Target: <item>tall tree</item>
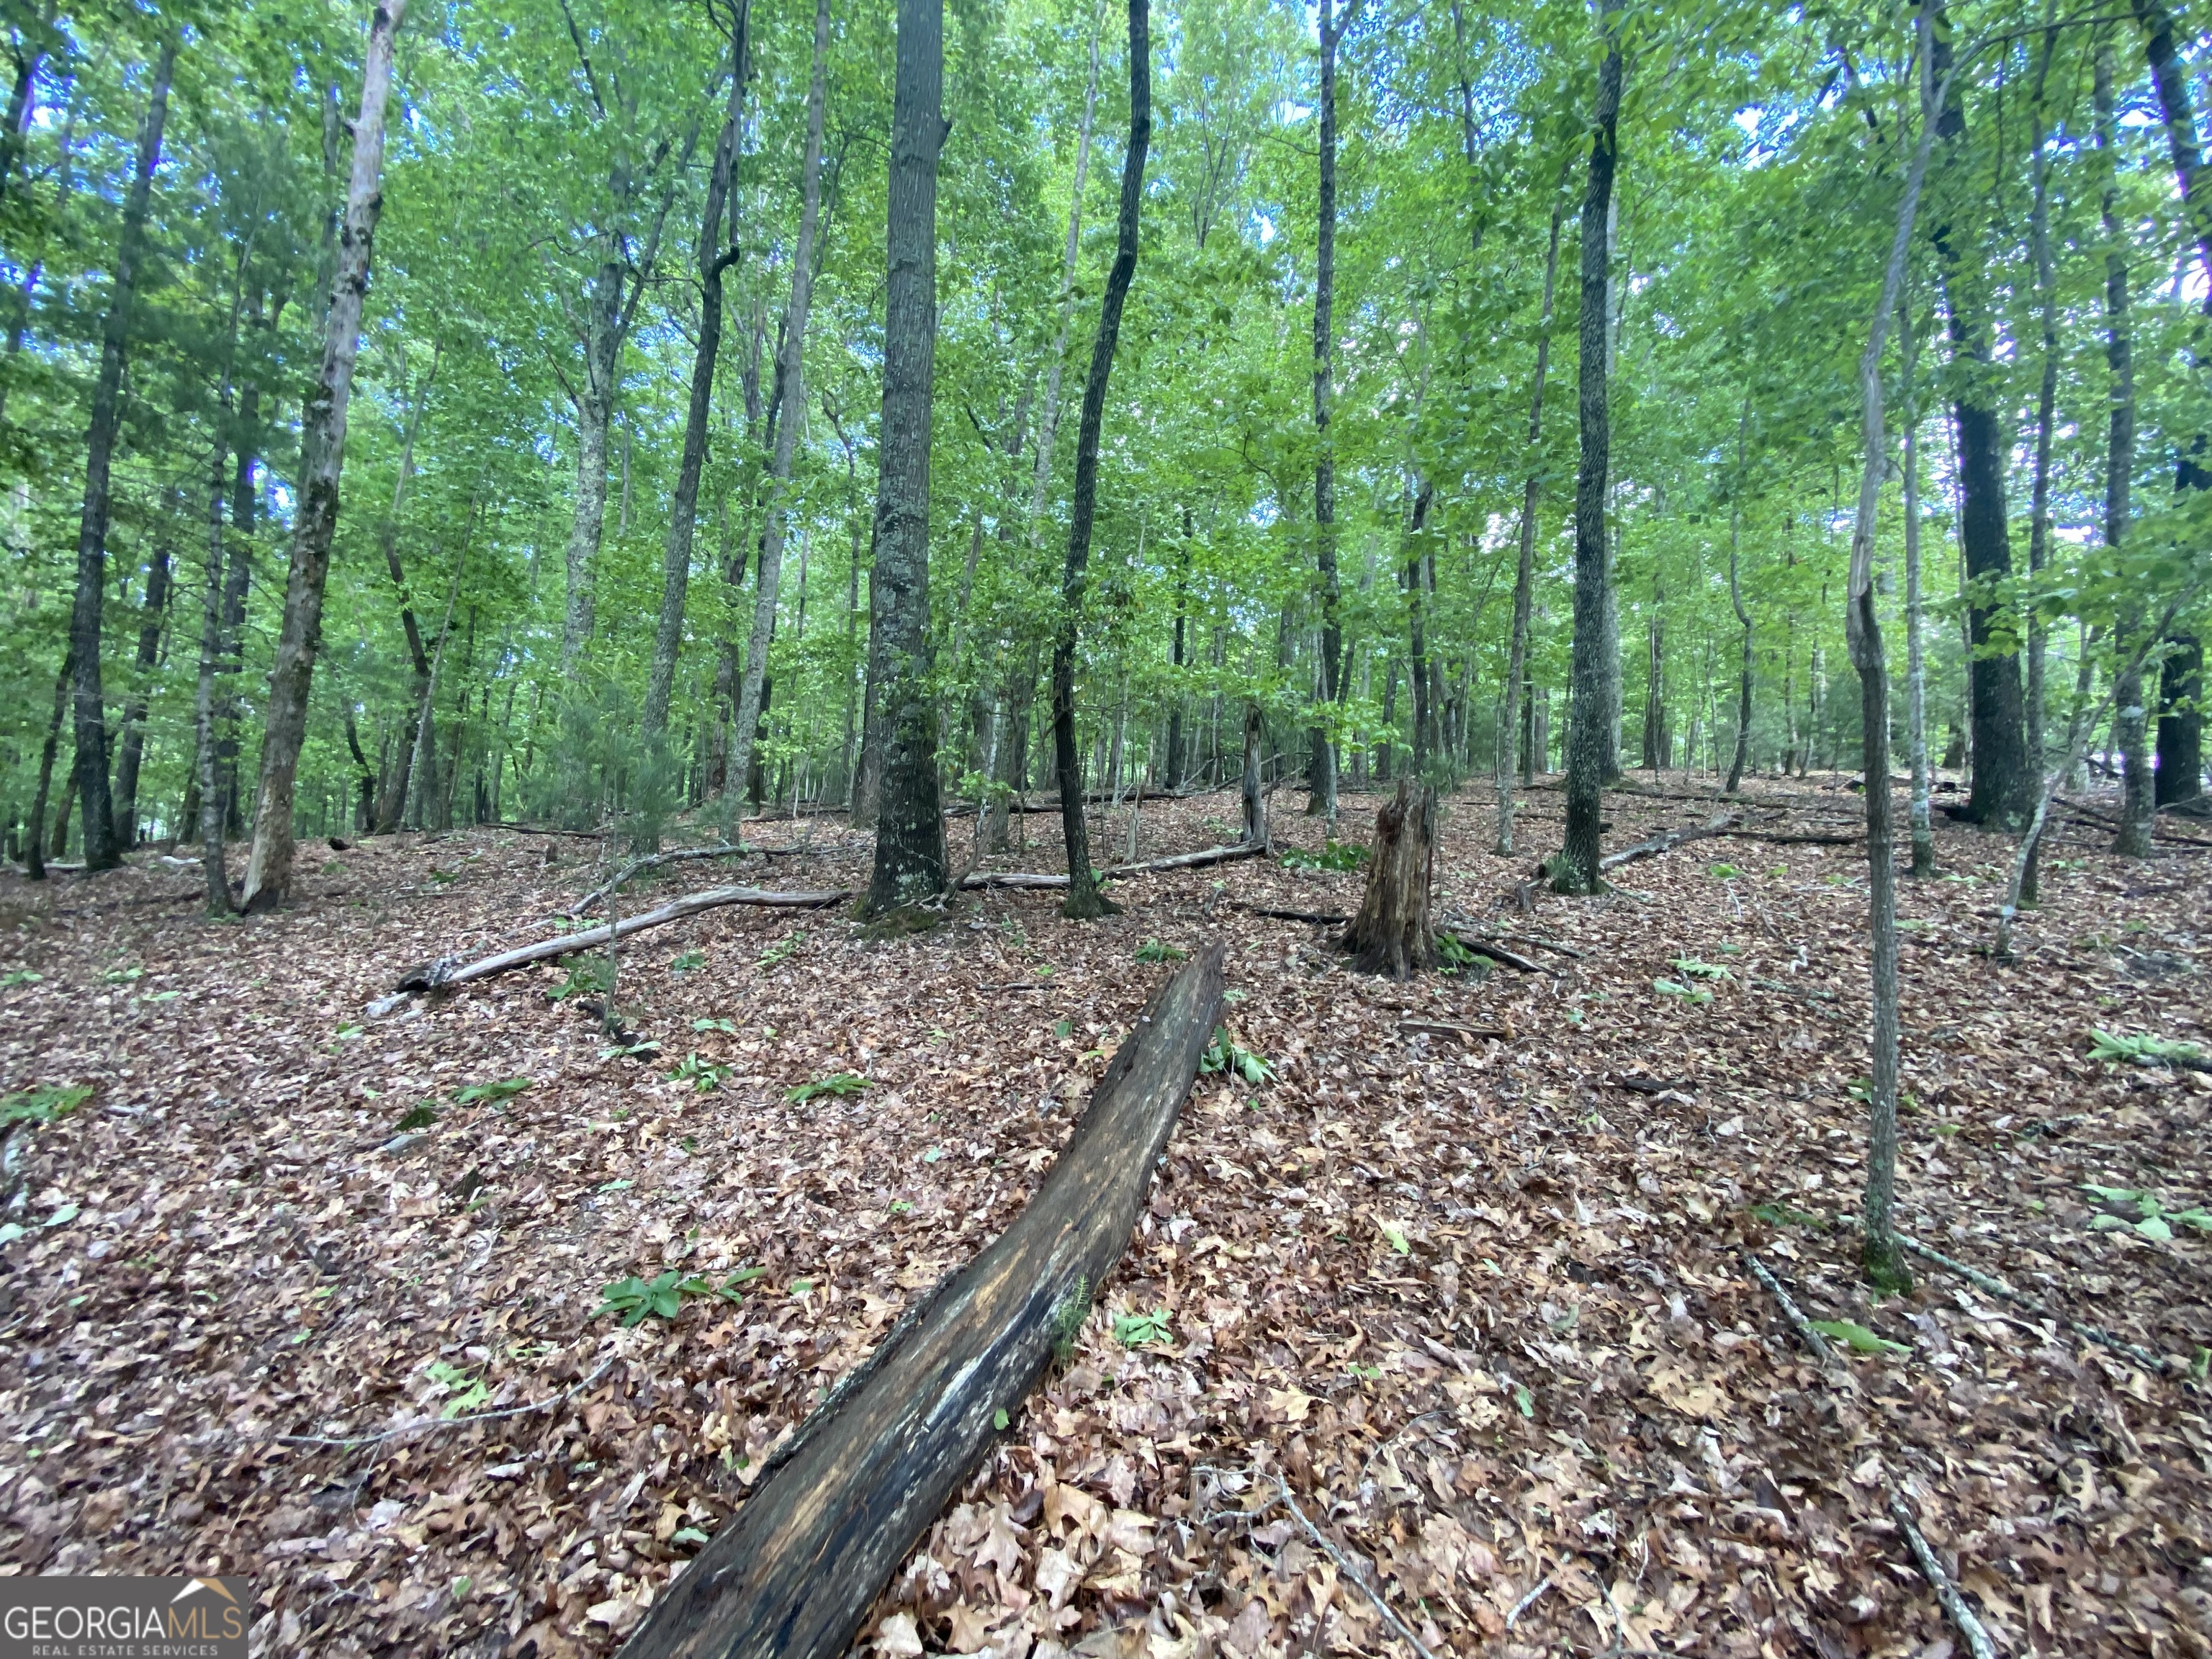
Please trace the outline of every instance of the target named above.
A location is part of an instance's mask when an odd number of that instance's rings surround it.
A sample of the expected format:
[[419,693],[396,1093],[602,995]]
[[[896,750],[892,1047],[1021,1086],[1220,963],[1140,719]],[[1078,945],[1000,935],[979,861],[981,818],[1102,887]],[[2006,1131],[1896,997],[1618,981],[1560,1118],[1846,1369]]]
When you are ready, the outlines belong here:
[[122,735],[114,783],[114,814],[121,842],[126,847],[137,844],[138,823],[137,788],[143,753],[149,698],[146,683],[157,665],[170,588],[170,554],[165,522],[153,553],[145,586],[136,661],[137,681],[125,704],[121,724]]
[[829,0],[817,0],[801,190],[802,207],[787,310],[781,331],[778,377],[785,414],[778,424],[757,574],[755,612],[739,690],[729,788],[744,788],[752,767],[757,730],[763,714],[769,652],[775,632],[781,563],[787,532],[787,495],[805,405],[804,349],[813,283],[820,202],[826,67],[830,19]]
[[725,116],[712,158],[696,250],[700,308],[682,448],[665,538],[662,596],[643,709],[643,732],[648,743],[660,737],[666,725],[684,629],[701,480],[708,452],[714,375],[723,329],[724,275],[739,255],[735,236],[726,237],[723,228],[740,135],[744,94],[750,70],[750,0],[732,0],[729,24],[732,53],[732,76]]
[[1337,30],[1331,0],[1318,0],[1320,71],[1316,256],[1313,316],[1313,418],[1316,434],[1315,490],[1316,552],[1321,600],[1321,697],[1324,710],[1310,728],[1310,811],[1334,822],[1338,812],[1334,739],[1328,728],[1340,695],[1343,651],[1336,538],[1334,457],[1330,431],[1334,351],[1334,303],[1337,143],[1336,80]]
[[[2109,40],[2099,40],[2093,73],[2093,101],[2096,154],[2101,174],[2100,220],[2106,243],[2105,299],[2108,409],[2103,539],[2109,557],[2117,562],[2126,548],[2130,506],[2136,417],[2127,236],[2121,212],[2113,54]],[[2120,856],[2148,857],[2155,806],[2144,672],[2136,655],[2144,613],[2140,599],[2131,594],[2123,597],[2114,641],[2120,667],[2113,693],[2123,771],[2121,810],[2112,851]]]
[[1610,746],[1611,709],[1608,706],[1608,667],[1604,660],[1610,560],[1607,531],[1607,497],[1609,470],[1608,337],[1610,316],[1608,228],[1617,167],[1617,127],[1625,70],[1614,24],[1622,0],[1601,0],[1599,18],[1606,45],[1593,113],[1588,176],[1581,217],[1578,403],[1580,443],[1576,497],[1574,624],[1564,839],[1552,872],[1554,886],[1562,892],[1587,894],[1600,890],[1601,789]]
[[76,586],[70,625],[76,786],[82,817],[85,868],[88,873],[114,867],[122,860],[112,813],[100,659],[107,535],[112,507],[111,475],[122,422],[122,380],[130,340],[134,289],[143,254],[152,183],[159,160],[179,43],[173,33],[164,39],[152,74],[147,112],[139,131],[134,167],[118,246],[110,298],[102,329],[100,359],[92,400],[83,501],[77,542]]
[[898,0],[893,121],[887,192],[885,319],[874,566],[872,581],[871,693],[882,754],[873,867],[865,908],[877,915],[931,898],[944,886],[945,852],[937,756],[937,703],[933,691],[928,580],[929,494],[936,313],[936,234],[939,157],[949,127],[942,113],[943,0]]
[[1148,0],[1127,0],[1130,128],[1125,154],[1117,224],[1116,252],[1108,275],[1079,418],[1069,534],[1051,668],[1055,764],[1071,888],[1062,914],[1073,919],[1094,919],[1115,909],[1099,892],[1091,872],[1083,798],[1081,757],[1076,743],[1074,662],[1083,613],[1096,507],[1099,444],[1105,402],[1123,310],[1139,256],[1139,219],[1151,124]]
[[1976,821],[2020,828],[2032,809],[2036,778],[2026,744],[2024,696],[2019,653],[2004,644],[2009,628],[2000,589],[2013,572],[2006,509],[2005,470],[2008,453],[1996,399],[1998,387],[1986,282],[1965,245],[1974,239],[1955,221],[1976,187],[1965,171],[1972,154],[1966,143],[1966,114],[1960,78],[1954,76],[1952,29],[1942,5],[1936,5],[1932,70],[1948,85],[1936,131],[1945,148],[1949,213],[1932,228],[1954,364],[1954,417],[1956,434],[1960,538],[1968,584],[1972,777],[1966,813]]
[[408,0],[376,0],[370,20],[360,111],[353,127],[352,164],[318,380],[302,413],[302,462],[283,615],[270,683],[260,780],[243,896],[246,908],[268,908],[289,895],[295,849],[294,793],[321,628],[324,596],[336,530],[348,413],[375,230],[383,204],[381,184],[386,107],[392,85],[396,38]]

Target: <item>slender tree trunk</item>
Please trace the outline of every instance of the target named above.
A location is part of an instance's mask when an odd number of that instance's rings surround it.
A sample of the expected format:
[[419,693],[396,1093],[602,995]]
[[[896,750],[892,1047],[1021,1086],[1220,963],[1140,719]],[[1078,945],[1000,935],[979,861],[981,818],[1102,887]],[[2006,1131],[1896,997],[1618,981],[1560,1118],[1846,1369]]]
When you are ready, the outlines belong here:
[[1646,694],[1641,756],[1644,769],[1656,773],[1667,767],[1670,749],[1665,727],[1663,669],[1664,659],[1663,623],[1660,607],[1663,599],[1655,552],[1652,602],[1653,609],[1648,623]]
[[1310,811],[1334,823],[1337,814],[1335,743],[1328,726],[1340,693],[1342,643],[1334,512],[1334,467],[1330,427],[1333,369],[1333,315],[1336,177],[1335,70],[1337,37],[1331,0],[1319,0],[1320,100],[1316,267],[1313,324],[1313,403],[1316,446],[1315,500],[1316,562],[1321,590],[1321,696],[1325,713],[1310,728]]
[[[1421,569],[1427,521],[1433,501],[1434,485],[1427,477],[1418,476],[1407,541],[1407,556],[1401,573],[1408,599],[1408,647],[1413,710],[1413,769],[1415,779],[1425,781],[1433,758],[1436,737],[1434,711],[1429,704],[1427,614]],[[1387,731],[1395,726],[1391,711],[1386,708],[1384,723]],[[1390,686],[1395,690],[1396,668],[1393,663]]]
[[1542,416],[1565,206],[1564,192],[1572,155],[1564,161],[1553,193],[1530,403],[1528,471],[1524,480],[1507,676],[1501,708],[1495,768],[1498,802],[1495,854],[1510,857],[1515,852],[1513,823],[1512,752],[1526,688],[1533,605],[1536,518],[1541,494],[1541,471],[1539,464]]
[[157,665],[170,586],[170,555],[166,541],[158,541],[154,550],[144,597],[136,664],[138,680],[125,706],[115,786],[115,814],[120,840],[125,848],[137,844],[137,787],[145,738],[143,724],[149,707],[146,682]]
[[1610,558],[1606,519],[1609,458],[1607,355],[1609,268],[1607,229],[1617,164],[1616,127],[1624,67],[1613,24],[1621,0],[1601,0],[1600,23],[1607,45],[1599,76],[1587,186],[1582,211],[1579,396],[1580,451],[1577,485],[1572,703],[1570,713],[1564,839],[1552,871],[1554,887],[1565,893],[1590,893],[1600,890],[1601,789],[1610,737],[1604,652]]
[[708,447],[714,380],[724,323],[723,274],[737,257],[735,247],[725,250],[723,222],[726,211],[749,71],[750,0],[735,0],[732,73],[725,118],[714,153],[696,251],[700,283],[700,331],[695,352],[683,444],[665,544],[663,590],[641,726],[648,744],[665,732],[682,641],[696,521],[698,490]]
[[1926,879],[1935,873],[1930,776],[1926,732],[1921,503],[1919,490],[1917,349],[1910,295],[1900,298],[1898,317],[1905,423],[1903,441],[1903,494],[1906,594],[1908,735],[1911,778],[1910,804],[1911,871],[1913,878]]
[[361,112],[355,125],[352,169],[317,389],[302,411],[303,460],[283,617],[271,676],[252,843],[243,886],[247,907],[272,905],[288,895],[293,876],[295,779],[304,738],[314,661],[319,645],[323,599],[335,532],[348,409],[376,222],[382,206],[380,179],[386,103],[391,88],[394,42],[408,0],[378,0],[371,18]]
[[[2027,748],[2021,667],[2017,653],[1991,654],[1989,648],[2008,626],[1991,585],[2002,584],[2013,573],[2004,495],[2008,453],[1991,391],[1997,383],[1986,289],[1973,258],[1962,255],[1954,227],[1942,222],[1933,228],[1954,362],[1960,368],[1954,401],[1960,498],[1960,535],[1969,583],[1968,625],[1971,644],[1972,780],[1967,813],[1974,821],[2021,828],[2032,808],[2035,781]],[[1964,98],[1953,81],[1937,127],[1954,167],[1966,153]],[[1953,50],[1948,22],[1938,22],[1933,41],[1935,74],[1949,80]]]
[[[2045,88],[2059,31],[2049,26],[2043,35],[2030,103],[2032,199],[2030,238],[2041,356],[2031,501],[2029,566],[2032,586],[2048,565],[2051,528],[2051,500],[2053,428],[2059,369],[2055,271],[2050,239],[2049,172],[2044,118]],[[2033,604],[2027,615],[2024,738],[2032,776],[2040,778],[2045,765],[2045,690],[2046,629]]]
[[596,565],[603,538],[609,472],[609,439],[623,341],[620,326],[623,278],[622,264],[610,258],[601,263],[587,291],[584,380],[575,398],[579,446],[574,511],[566,553],[567,590],[562,652],[562,678],[573,683],[595,629]]
[[827,51],[830,21],[828,0],[817,0],[802,181],[802,212],[777,368],[787,412],[778,424],[757,570],[755,609],[740,684],[733,747],[732,782],[750,774],[777,611],[781,562],[787,536],[787,497],[804,407],[804,346],[813,278],[813,258],[819,211]]
[[1148,0],[1127,0],[1131,124],[1121,189],[1115,257],[1109,269],[1079,417],[1069,536],[1051,667],[1055,761],[1071,888],[1061,914],[1072,919],[1093,919],[1115,909],[1098,891],[1091,874],[1075,726],[1074,661],[1082,619],[1096,503],[1099,446],[1104,404],[1126,299],[1134,275],[1139,252],[1139,214],[1151,127]]
[[[207,523],[208,545],[196,704],[198,822],[191,826],[199,839],[206,913],[211,916],[228,915],[232,909],[226,860],[226,833],[229,792],[223,752],[228,746],[234,761],[234,736],[225,714],[229,695],[222,688],[234,671],[229,662],[238,632],[226,626],[225,555],[223,541],[223,482],[227,450],[218,441],[211,468]],[[234,551],[228,562],[234,570],[244,563],[243,549]]]
[[930,898],[944,888],[945,856],[939,776],[928,590],[929,469],[936,307],[936,217],[939,155],[949,127],[942,114],[943,0],[898,0],[893,127],[888,182],[886,313],[874,569],[872,582],[872,697],[881,756],[874,866],[864,908],[877,915]]
[[1186,633],[1188,585],[1194,536],[1193,515],[1187,504],[1182,509],[1182,538],[1174,597],[1175,605],[1170,660],[1170,703],[1165,769],[1165,789],[1171,793],[1182,787],[1185,773],[1184,716],[1186,699],[1182,672],[1186,665]]
[[1873,576],[1879,489],[1888,462],[1881,368],[1887,331],[1899,304],[1919,201],[1937,126],[1938,98],[1931,80],[1929,15],[1924,9],[1915,16],[1920,37],[1921,131],[1905,179],[1892,245],[1859,368],[1863,459],[1850,546],[1846,623],[1850,656],[1860,677],[1869,868],[1869,925],[1872,975],[1869,1174],[1863,1209],[1863,1263],[1870,1280],[1883,1291],[1907,1291],[1911,1282],[1893,1225],[1899,1062],[1899,1024],[1887,670]]
[[45,859],[47,811],[60,734],[73,681],[74,663],[66,655],[57,678],[52,712],[42,747],[33,801],[26,830],[25,861],[27,879],[36,882],[47,878]]
[[[2102,172],[2101,216],[2105,240],[2108,434],[2103,537],[2108,560],[2117,566],[2125,550],[2130,514],[2136,425],[2127,231],[2119,199],[2113,56],[2109,41],[2100,42],[2094,67],[2093,98],[2097,154]],[[2112,850],[2119,856],[2143,858],[2150,856],[2154,799],[2143,671],[2131,660],[2140,644],[2144,613],[2139,600],[2123,605],[2114,638],[2123,668],[2115,686],[2116,725],[2123,769],[2122,813]]]
[[[430,668],[398,552],[398,537],[405,492],[411,476],[414,443],[435,376],[440,352],[434,346],[433,362],[411,410],[404,434],[391,512],[380,529],[380,540],[388,574],[400,604],[400,614],[413,675],[413,699],[419,709],[428,695]],[[409,793],[413,754],[412,747],[403,747],[385,799],[379,803],[371,826],[379,834],[396,830]]]
[[130,337],[131,309],[154,173],[158,164],[179,41],[173,34],[164,40],[155,65],[148,111],[139,132],[131,185],[127,194],[91,408],[84,498],[78,537],[76,586],[70,624],[76,788],[82,814],[86,873],[110,869],[120,863],[110,788],[101,661],[106,542],[111,511],[110,476],[122,421],[121,383]]
[[1735,740],[1723,792],[1731,796],[1739,791],[1748,757],[1753,702],[1754,671],[1754,629],[1752,617],[1743,601],[1740,580],[1740,550],[1742,510],[1741,498],[1745,480],[1745,450],[1748,426],[1749,402],[1747,397],[1740,419],[1736,486],[1731,499],[1729,580],[1731,605],[1742,630]]
[[1243,724],[1241,786],[1242,806],[1242,840],[1248,845],[1267,846],[1269,842],[1267,798],[1263,778],[1265,722],[1260,705],[1255,702],[1246,704]]
[[0,205],[4,205],[9,184],[24,150],[33,115],[37,76],[45,59],[44,33],[52,27],[53,13],[51,5],[40,5],[36,11],[37,27],[20,28],[21,44],[13,50],[15,74],[6,111],[4,129],[0,129]]

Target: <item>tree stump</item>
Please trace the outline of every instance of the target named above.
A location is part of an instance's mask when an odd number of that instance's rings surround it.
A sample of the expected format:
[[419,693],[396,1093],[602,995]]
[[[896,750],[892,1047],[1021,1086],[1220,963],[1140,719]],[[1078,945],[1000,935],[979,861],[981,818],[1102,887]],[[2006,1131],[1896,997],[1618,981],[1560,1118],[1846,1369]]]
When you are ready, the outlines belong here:
[[1394,798],[1378,811],[1364,897],[1359,910],[1340,942],[1358,969],[1402,980],[1436,966],[1437,956],[1430,915],[1433,873],[1436,795],[1432,788],[1411,778],[1401,778]]

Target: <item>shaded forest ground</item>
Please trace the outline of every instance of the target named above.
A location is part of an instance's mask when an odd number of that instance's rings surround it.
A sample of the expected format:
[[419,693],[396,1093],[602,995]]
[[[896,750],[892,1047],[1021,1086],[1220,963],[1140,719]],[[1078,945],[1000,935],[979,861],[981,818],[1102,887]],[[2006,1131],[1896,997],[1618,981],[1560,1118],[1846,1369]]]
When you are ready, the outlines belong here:
[[[986,892],[933,934],[872,944],[836,913],[714,911],[627,944],[617,1007],[658,1055],[621,1057],[550,966],[366,1017],[407,964],[535,938],[599,878],[598,842],[489,830],[331,853],[296,910],[236,925],[198,921],[189,869],[0,886],[0,1085],[90,1085],[81,1110],[14,1134],[0,1318],[0,1556],[15,1571],[245,1573],[260,1596],[256,1652],[604,1654],[744,1492],[774,1443],[926,1288],[1016,1212],[1158,976],[1139,949],[1230,940],[1231,1032],[1275,1078],[1201,1077],[1130,1250],[1074,1346],[887,1594],[866,1636],[876,1651],[1247,1658],[1384,1648],[1392,1632],[1279,1500],[1280,1483],[1437,1653],[1945,1655],[1953,1638],[1887,1515],[1885,1486],[1905,1489],[2008,1652],[2185,1654],[2212,1651],[2211,1437],[2200,1382],[2144,1371],[1931,1270],[1911,1298],[1870,1304],[1840,1229],[1863,1178],[1864,866],[1857,848],[1711,840],[1620,870],[1610,899],[1509,901],[1533,860],[1492,858],[1488,802],[1464,794],[1449,808],[1438,861],[1439,911],[1579,952],[1522,945],[1542,967],[1389,984],[1348,975],[1320,928],[1239,907],[1349,912],[1358,873],[1251,862],[1116,884],[1124,915],[1071,926],[1049,893]],[[1943,826],[1939,881],[1905,886],[1903,1221],[1911,1232],[2073,1315],[2185,1358],[2212,1341],[2206,1243],[2110,1226],[2084,1182],[2155,1192],[2172,1211],[2212,1198],[2203,1129],[2212,1075],[2109,1066],[2086,1055],[2091,1026],[2203,1037],[2211,863],[2197,846],[2137,866],[2106,858],[2102,827],[2064,819],[2013,965],[1987,957],[2009,844]],[[750,824],[749,838],[809,854],[692,869],[649,893],[739,878],[785,887],[858,884],[868,847],[835,819]],[[1815,1318],[1854,1320],[1896,1346],[1824,1378],[1740,1258],[1756,1247]],[[605,1285],[675,1267],[744,1290],[627,1329],[594,1310]],[[1756,787],[1755,824],[1790,834],[1854,828],[1857,798],[1818,781]],[[1234,794],[1145,807],[1147,854],[1228,839]],[[1607,847],[1710,816],[1709,799],[1620,793]],[[1525,799],[1523,845],[1557,846],[1559,795]],[[1116,1318],[1159,1312],[1158,1340],[1125,1346]],[[1278,794],[1278,844],[1321,842]],[[669,1075],[688,1054],[728,1072],[714,1089]],[[791,1090],[848,1072],[868,1087],[793,1101]],[[1344,834],[1364,841],[1376,798],[1347,798]],[[460,1103],[462,1089],[521,1077],[526,1091]],[[1057,838],[1000,864],[1053,869]],[[1100,833],[1101,863],[1127,848],[1120,815]]]

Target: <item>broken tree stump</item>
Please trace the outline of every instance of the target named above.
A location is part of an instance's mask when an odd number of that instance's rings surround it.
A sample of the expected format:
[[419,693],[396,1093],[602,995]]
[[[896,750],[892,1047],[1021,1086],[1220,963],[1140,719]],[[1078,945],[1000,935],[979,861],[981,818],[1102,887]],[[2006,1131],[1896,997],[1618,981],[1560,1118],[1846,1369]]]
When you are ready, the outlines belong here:
[[1212,1031],[1221,1003],[1224,946],[1206,948],[1153,997],[1113,1060],[1066,1146],[1030,1202],[1000,1236],[915,1308],[799,1429],[733,1516],[659,1597],[623,1650],[623,1659],[828,1659],[843,1653],[879,1592],[989,1449],[998,1413],[1015,1412],[1058,1346],[1071,1339],[1125,1248]]
[[1378,810],[1365,893],[1360,908],[1340,942],[1358,969],[1401,980],[1436,966],[1437,954],[1429,914],[1433,877],[1436,800],[1434,790],[1413,779],[1401,777],[1394,797]]

